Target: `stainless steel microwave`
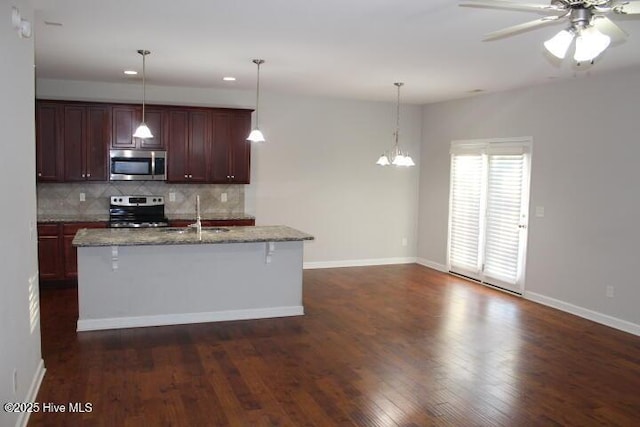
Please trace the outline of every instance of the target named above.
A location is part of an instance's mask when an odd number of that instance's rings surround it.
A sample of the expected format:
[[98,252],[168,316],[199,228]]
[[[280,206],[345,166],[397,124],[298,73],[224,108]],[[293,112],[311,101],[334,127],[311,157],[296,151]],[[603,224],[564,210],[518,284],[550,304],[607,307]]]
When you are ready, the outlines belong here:
[[119,150],[110,150],[110,181],[117,181],[152,180],[158,180],[162,181],[166,180],[166,151]]

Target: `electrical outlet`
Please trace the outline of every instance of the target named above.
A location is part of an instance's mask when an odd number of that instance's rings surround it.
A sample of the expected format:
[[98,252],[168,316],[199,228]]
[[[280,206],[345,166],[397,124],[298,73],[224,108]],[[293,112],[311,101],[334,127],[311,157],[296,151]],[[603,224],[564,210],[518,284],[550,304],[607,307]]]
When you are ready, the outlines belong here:
[[169,201],[171,202],[175,202],[176,200],[176,193],[174,192],[170,192],[169,195]]
[[79,199],[81,202],[85,202],[86,200],[86,194],[82,192],[80,193],[79,194]]
[[14,395],[16,395],[18,391],[18,370],[16,369],[14,369],[13,374],[13,391]]
[[535,211],[535,216],[541,218],[545,216],[545,210],[544,206],[536,206]]
[[613,298],[614,296],[614,287],[610,285],[606,287],[606,296],[609,298]]
[[405,247],[408,245],[408,241],[407,237],[403,237],[401,241],[402,246]]
[[225,203],[226,201],[227,203],[227,193],[221,193],[221,202]]

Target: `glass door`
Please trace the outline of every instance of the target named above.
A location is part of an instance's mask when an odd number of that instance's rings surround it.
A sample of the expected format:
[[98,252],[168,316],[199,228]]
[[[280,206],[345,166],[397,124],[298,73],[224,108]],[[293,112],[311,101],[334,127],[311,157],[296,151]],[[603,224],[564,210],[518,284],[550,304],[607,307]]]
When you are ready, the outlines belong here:
[[530,138],[487,141],[465,141],[452,143],[449,237],[448,263],[449,271],[513,292],[521,294],[524,289],[525,258],[529,196]]

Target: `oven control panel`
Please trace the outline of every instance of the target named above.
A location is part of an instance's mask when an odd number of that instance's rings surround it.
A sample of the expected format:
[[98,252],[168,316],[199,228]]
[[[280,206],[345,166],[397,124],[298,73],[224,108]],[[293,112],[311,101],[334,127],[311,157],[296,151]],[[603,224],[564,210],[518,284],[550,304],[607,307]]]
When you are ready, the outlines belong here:
[[164,205],[164,196],[110,196],[110,202],[112,206],[159,206]]

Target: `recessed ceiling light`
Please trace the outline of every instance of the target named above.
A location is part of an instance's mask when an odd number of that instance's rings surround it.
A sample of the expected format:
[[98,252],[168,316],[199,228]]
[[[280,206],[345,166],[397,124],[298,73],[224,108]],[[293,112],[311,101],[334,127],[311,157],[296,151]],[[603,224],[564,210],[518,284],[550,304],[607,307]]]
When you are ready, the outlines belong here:
[[44,21],[45,25],[50,26],[59,26],[59,27],[63,26],[63,24],[59,22],[49,21]]
[[137,71],[131,70],[126,70],[125,69],[124,74],[129,75],[137,75],[138,73]]
[[236,78],[231,76],[227,76],[229,77],[223,77],[223,80],[226,81],[236,81]]

